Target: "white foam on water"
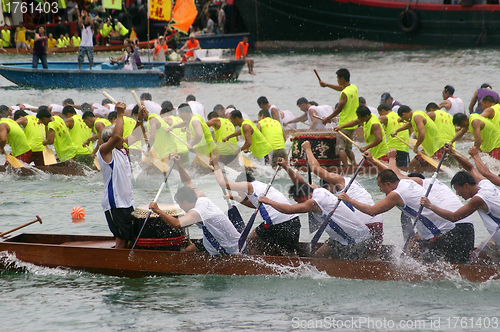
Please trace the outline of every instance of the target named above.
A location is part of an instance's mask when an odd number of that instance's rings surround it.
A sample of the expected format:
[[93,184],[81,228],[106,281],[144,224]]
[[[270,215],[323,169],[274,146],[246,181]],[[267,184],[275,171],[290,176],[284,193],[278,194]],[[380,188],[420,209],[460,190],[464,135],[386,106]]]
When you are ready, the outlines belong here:
[[16,257],[15,253],[10,253],[6,251],[2,251],[0,254],[0,260],[5,268],[10,269],[23,271],[32,274],[39,276],[62,276],[64,277],[72,275],[80,275],[82,272],[60,268],[52,268],[40,266],[30,263],[25,262],[20,260]]

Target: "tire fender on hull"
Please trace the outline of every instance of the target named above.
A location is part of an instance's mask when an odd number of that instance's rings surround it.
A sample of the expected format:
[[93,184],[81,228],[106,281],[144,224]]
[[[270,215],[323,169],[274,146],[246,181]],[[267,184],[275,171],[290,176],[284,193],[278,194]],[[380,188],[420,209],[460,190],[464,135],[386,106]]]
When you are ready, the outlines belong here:
[[402,12],[401,12],[398,18],[398,26],[400,30],[406,33],[410,33],[416,31],[419,22],[417,14],[414,11],[410,10],[406,10]]

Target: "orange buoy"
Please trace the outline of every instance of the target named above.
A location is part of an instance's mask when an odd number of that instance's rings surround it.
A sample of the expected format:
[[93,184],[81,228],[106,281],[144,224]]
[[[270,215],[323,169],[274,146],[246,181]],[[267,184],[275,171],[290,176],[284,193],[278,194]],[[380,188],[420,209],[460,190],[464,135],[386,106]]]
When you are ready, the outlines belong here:
[[71,210],[71,214],[72,218],[79,219],[80,219],[84,218],[85,214],[85,210],[81,207],[80,206],[76,206]]

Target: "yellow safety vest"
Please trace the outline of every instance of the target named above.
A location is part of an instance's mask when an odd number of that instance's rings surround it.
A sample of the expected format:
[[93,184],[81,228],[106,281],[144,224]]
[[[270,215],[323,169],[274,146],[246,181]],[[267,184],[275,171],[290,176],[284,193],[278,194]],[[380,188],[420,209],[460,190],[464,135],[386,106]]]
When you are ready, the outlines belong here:
[[438,130],[442,135],[442,136],[445,140],[445,142],[450,142],[454,137],[456,132],[455,131],[455,127],[453,124],[453,117],[448,113],[441,110],[436,110],[434,112],[436,116],[435,121],[434,121],[438,129]]
[[387,154],[388,148],[386,138],[385,131],[382,125],[376,116],[372,114],[369,120],[363,124],[364,135],[365,143],[369,144],[374,141],[375,135],[371,132],[373,124],[379,124],[382,132],[382,142],[376,146],[369,149],[373,156],[373,157],[377,159]]
[[166,133],[165,130],[170,127],[161,117],[156,114],[151,114],[148,116],[148,120],[146,124],[146,128],[151,131],[150,119],[154,118],[158,120],[160,124],[160,128],[157,128],[155,134],[155,140],[153,146],[159,158],[162,158],[168,155],[177,151],[177,146],[175,140],[178,140],[170,134]]
[[[398,151],[409,152],[409,147],[394,136],[393,138],[390,134],[397,129],[404,125],[402,122],[398,122],[399,116],[394,112],[390,112],[386,115],[387,119],[387,125],[384,126],[387,141],[388,149],[393,148]],[[405,131],[398,132],[397,136],[404,140],[405,142],[409,142],[409,130],[403,130]]]
[[446,141],[439,131],[436,125],[432,119],[428,115],[421,111],[414,111],[412,115],[411,122],[412,127],[418,139],[418,130],[414,120],[415,115],[420,115],[426,119],[425,130],[425,136],[424,140],[421,145],[425,152],[428,156],[432,156],[443,146]]
[[241,125],[241,135],[244,137],[243,125],[246,124],[250,125],[253,130],[252,136],[251,134],[252,143],[249,149],[256,158],[262,158],[273,150],[270,144],[259,130],[252,121],[245,119]]
[[58,157],[61,162],[63,162],[75,157],[77,153],[77,148],[74,144],[71,137],[69,130],[65,123],[63,119],[58,116],[54,116],[52,121],[47,125],[49,129],[51,129],[55,131],[54,143],[53,143]]
[[24,132],[19,125],[11,119],[5,118],[4,119],[0,119],[0,123],[6,123],[10,129],[7,135],[7,144],[9,144],[12,150],[11,155],[16,157],[25,153],[31,150],[31,147],[28,141]]
[[3,29],[2,28],[1,33],[2,43],[3,47],[8,47],[11,39],[11,32],[8,28],[7,30]]
[[259,123],[261,128],[261,132],[273,149],[274,150],[285,149],[285,144],[282,127],[279,121],[267,117],[259,121]]
[[77,155],[87,155],[91,154],[90,150],[82,145],[84,141],[85,141],[92,136],[90,131],[88,127],[85,123],[80,115],[76,114],[72,116],[74,123],[73,127],[69,130],[71,138],[76,147]]
[[[357,119],[356,111],[359,106],[358,90],[356,86],[351,84],[341,91],[347,96],[347,101],[339,115],[339,120],[338,124],[341,126],[349,122]],[[353,127],[345,128],[343,129],[355,129],[358,127],[353,125]],[[341,97],[340,95],[339,101]]]
[[[222,139],[228,136],[234,132],[235,128],[233,124],[226,118],[219,118],[221,124],[219,129],[214,129],[214,133],[215,139],[221,155],[234,155],[237,148],[238,148],[237,143],[237,138],[235,137],[231,138],[228,142],[223,142]],[[233,146],[233,148],[230,147]]]
[[26,27],[17,27],[16,30],[17,35],[16,42],[25,42],[26,40]]
[[100,31],[101,36],[104,37],[108,37],[113,28],[113,26],[106,23],[104,23],[102,29]]
[[75,46],[80,46],[81,39],[82,38],[78,36],[74,36],[71,39],[74,47]]
[[481,116],[480,114],[474,113],[469,117],[469,132],[474,135],[474,130],[472,126],[472,122],[477,119],[484,123],[484,128],[482,129],[480,134],[482,142],[480,148],[484,152],[488,153],[494,149],[500,147],[500,132],[490,120]]
[[491,121],[500,131],[500,104],[496,104],[492,106],[492,107],[495,113],[494,112],[494,116],[491,120]]
[[120,33],[120,35],[124,36],[128,34],[129,31],[122,23],[118,22],[115,26],[115,30]]
[[[174,136],[175,142],[177,146],[177,153],[188,153],[189,151],[186,145],[181,142],[176,138]],[[187,142],[187,133],[186,131],[182,131],[182,128],[176,128],[172,130],[174,134],[175,134],[185,142]],[[173,120],[172,126],[174,126],[179,123],[183,122],[183,120],[179,117],[175,116],[171,116],[169,117]]]
[[65,44],[64,39],[58,38],[57,41],[57,47],[60,48],[64,48],[65,46]]
[[191,135],[194,139],[195,135],[195,131],[193,125],[192,126],[193,121],[197,120],[201,123],[203,133],[203,137],[200,142],[198,142],[195,146],[196,151],[201,154],[208,156],[216,146],[214,142],[213,143],[213,138],[209,128],[205,121],[203,120],[202,116],[198,114],[194,114],[191,119],[189,123],[189,127]]
[[23,129],[24,132],[33,152],[42,152],[46,147],[42,144],[44,139],[44,126],[38,123],[38,119],[33,115],[28,115],[24,117],[27,119],[27,125]]
[[96,123],[103,123],[105,127],[112,125],[110,124],[112,123],[108,120],[103,118],[97,118],[94,123],[94,127],[92,128],[92,132],[95,134],[97,134],[96,126]]

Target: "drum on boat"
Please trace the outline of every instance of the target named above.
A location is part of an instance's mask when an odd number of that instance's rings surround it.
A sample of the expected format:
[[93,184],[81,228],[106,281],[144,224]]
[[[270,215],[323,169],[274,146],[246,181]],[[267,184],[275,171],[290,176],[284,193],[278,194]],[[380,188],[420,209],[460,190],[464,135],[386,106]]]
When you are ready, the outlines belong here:
[[[152,212],[137,242],[136,248],[158,250],[168,250],[179,251],[182,245],[186,241],[184,229],[175,229],[164,222],[157,213]],[[133,220],[133,228],[135,237],[139,233],[149,210],[149,205],[141,205],[132,212]],[[159,208],[166,213],[174,217],[178,218],[186,214],[177,204],[158,204]]]
[[305,166],[307,163],[304,151],[302,150],[301,145],[304,141],[309,141],[311,144],[311,148],[315,157],[321,166],[339,166],[341,162],[338,156],[335,152],[336,138],[336,134],[330,130],[324,131],[301,131],[294,132],[290,138],[292,142],[292,148],[290,160],[290,164],[293,166]]

